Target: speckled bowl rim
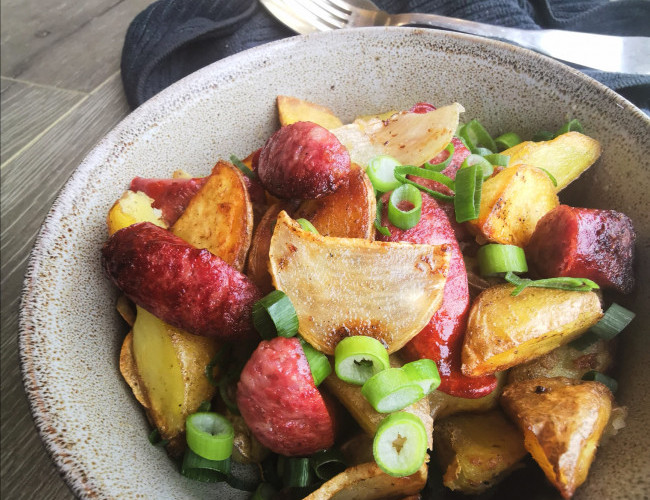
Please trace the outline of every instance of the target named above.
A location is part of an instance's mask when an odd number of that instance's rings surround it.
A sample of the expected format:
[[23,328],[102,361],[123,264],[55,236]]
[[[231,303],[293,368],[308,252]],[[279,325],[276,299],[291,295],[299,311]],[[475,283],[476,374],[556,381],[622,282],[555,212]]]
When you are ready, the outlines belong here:
[[367,31],[370,36],[381,32],[401,30],[405,35],[426,32],[425,36],[465,39],[481,45],[492,46],[521,58],[537,60],[543,66],[561,73],[570,74],[583,81],[584,85],[596,88],[599,93],[650,126],[650,119],[622,96],[577,70],[539,54],[500,42],[458,33],[412,28],[362,28],[352,30],[291,37],[252,48],[214,63],[181,80],[155,96],[127,116],[90,151],[59,193],[38,234],[30,254],[21,300],[19,323],[19,342],[21,366],[23,381],[36,426],[47,451],[64,479],[75,495],[84,498],[102,497],[103,493],[96,485],[87,481],[89,464],[65,462],[66,451],[52,433],[46,432],[52,425],[47,398],[38,384],[37,361],[33,356],[33,345],[38,344],[37,326],[39,322],[39,311],[31,306],[31,300],[37,292],[40,270],[44,264],[44,256],[40,253],[51,243],[58,233],[57,222],[68,213],[75,197],[79,195],[79,186],[83,186],[91,172],[100,167],[97,162],[108,154],[122,135],[150,115],[162,115],[179,109],[198,98],[191,90],[200,81],[214,79],[219,75],[232,73],[232,68],[254,59],[261,59],[279,49],[288,50],[292,48],[302,50],[332,36],[338,37],[359,36],[361,31]]

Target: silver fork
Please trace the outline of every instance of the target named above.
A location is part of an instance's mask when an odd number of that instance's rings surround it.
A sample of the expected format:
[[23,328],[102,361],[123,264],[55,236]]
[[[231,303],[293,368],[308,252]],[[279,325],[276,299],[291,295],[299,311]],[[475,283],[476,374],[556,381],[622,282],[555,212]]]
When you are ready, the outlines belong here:
[[547,29],[528,30],[498,26],[432,14],[416,13],[390,14],[377,8],[370,0],[351,0],[355,5],[345,0],[260,0],[270,13],[293,30],[301,34],[347,28],[378,26],[396,26],[415,25],[435,27],[477,35],[509,42],[542,53],[563,61],[604,71],[634,74],[650,75],[650,37],[626,37]]

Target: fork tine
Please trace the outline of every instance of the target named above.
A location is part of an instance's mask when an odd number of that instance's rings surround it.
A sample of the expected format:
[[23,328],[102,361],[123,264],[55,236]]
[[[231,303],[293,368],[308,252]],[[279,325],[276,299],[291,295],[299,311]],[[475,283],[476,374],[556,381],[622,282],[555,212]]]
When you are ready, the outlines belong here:
[[331,29],[337,29],[345,27],[349,15],[334,4],[328,0],[302,0],[300,3],[303,8],[311,13],[320,22],[326,25]]

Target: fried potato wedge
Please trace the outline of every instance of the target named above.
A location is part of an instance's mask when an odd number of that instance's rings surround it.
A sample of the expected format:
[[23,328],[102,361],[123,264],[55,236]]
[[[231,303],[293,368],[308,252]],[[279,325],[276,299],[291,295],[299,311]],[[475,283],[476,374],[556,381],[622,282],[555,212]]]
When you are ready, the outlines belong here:
[[470,229],[475,233],[492,242],[523,247],[528,243],[535,229],[537,222],[548,212],[560,204],[554,186],[547,174],[538,168],[525,165],[519,165],[514,167],[505,169],[485,181],[482,188],[479,217],[468,222]]
[[171,228],[171,232],[198,248],[205,248],[237,269],[241,271],[244,266],[247,253],[251,242],[253,226],[253,209],[242,173],[229,162],[219,161],[214,167],[210,176],[197,193],[193,196],[184,212]]
[[343,122],[327,107],[294,97],[281,95],[277,97],[277,103],[279,119],[282,126],[286,126],[299,121],[307,121],[315,123],[327,129],[334,129],[343,125]]
[[407,477],[392,477],[382,471],[376,463],[371,462],[351,467],[323,484],[320,488],[308,495],[304,500],[373,500],[403,498],[410,495],[414,495],[420,492],[426,484],[428,472],[427,463],[423,464],[418,471]]
[[562,345],[566,344],[583,333],[597,322],[603,315],[598,295],[594,292],[583,292],[531,287],[525,289],[517,296],[510,295],[515,286],[507,284],[489,288],[480,294],[471,307],[462,352],[462,372],[469,376],[478,376],[501,371],[543,355]]
[[357,165],[353,164],[347,184],[328,196],[313,200],[303,201],[293,216],[295,219],[304,218],[310,221],[321,235],[336,237],[374,239],[375,230],[374,223],[376,215],[376,200],[372,184],[365,172]]
[[610,417],[612,405],[612,394],[606,386],[597,382],[577,381],[561,377],[533,379],[515,383],[506,387],[500,401],[506,412],[524,433],[525,447],[540,466],[549,480],[559,491],[564,498],[571,498],[577,488],[585,481],[603,431]]
[[139,222],[143,222],[147,221],[164,228],[168,228],[162,217],[162,211],[152,207],[153,199],[142,192],[134,192],[129,190],[124,193],[120,199],[116,201],[109,211],[107,217],[108,234],[111,235],[119,230]]
[[[326,387],[343,405],[357,422],[362,429],[370,436],[374,436],[381,421],[388,415],[376,412],[361,392],[361,386],[348,383],[343,381],[337,377],[335,373],[331,373],[324,381]],[[411,413],[420,418],[424,425],[429,438],[428,447],[431,450],[432,444],[433,421],[427,397],[422,399],[405,408],[401,411]],[[390,355],[390,361],[391,367],[401,367],[404,363],[395,355]]]
[[494,486],[520,465],[521,461],[527,454],[521,433],[503,414],[500,410],[494,410],[484,413],[467,413],[446,418],[437,422],[434,430],[435,454],[443,472],[443,483],[447,488],[467,494],[478,494]]
[[456,414],[466,412],[484,412],[498,407],[499,399],[506,381],[506,372],[500,372],[495,374],[497,381],[497,386],[492,392],[485,396],[478,398],[465,398],[454,396],[438,391],[434,391],[428,395],[428,399],[431,415],[434,420]]
[[116,309],[120,315],[129,326],[132,327],[135,321],[136,315],[135,304],[128,299],[125,295],[121,294],[118,298],[116,302]]
[[564,345],[534,360],[516,366],[508,371],[508,383],[535,378],[546,377],[550,378],[557,377],[563,377],[580,380],[584,374],[591,370],[606,373],[614,363],[614,351],[612,342],[600,340],[582,350],[575,348],[570,344]]
[[129,365],[128,353],[129,345],[125,340],[120,360],[120,368],[124,377],[132,388],[136,397],[144,406],[150,419],[157,428],[164,439],[172,439],[184,432],[185,420],[188,415],[195,412],[202,402],[210,399],[214,396],[216,388],[210,383],[205,374],[205,369],[217,352],[219,345],[215,339],[190,334],[167,324],[138,306],[136,320],[133,326],[130,350],[134,365]]
[[351,124],[332,130],[334,134],[349,151],[352,162],[365,167],[373,157],[383,154],[392,156],[405,165],[421,165],[433,158],[447,146],[458,126],[460,113],[465,109],[457,102],[426,113],[415,113],[405,111],[391,115],[388,119],[384,120],[374,117],[367,120],[357,120]]
[[556,191],[560,191],[577,178],[598,159],[601,153],[601,147],[598,141],[578,132],[567,132],[549,141],[542,141],[538,142],[526,141],[504,151],[500,154],[510,156],[508,167],[520,164],[525,164],[544,169],[551,173],[557,182]]
[[318,350],[331,355],[339,341],[347,336],[366,335],[380,340],[390,353],[398,350],[423,328],[440,305],[449,265],[450,249],[447,245],[421,245],[399,242],[375,242],[354,238],[333,238],[305,231],[283,211],[278,216],[270,246],[270,269],[274,285],[288,296],[293,304],[299,320],[299,331],[305,340]]

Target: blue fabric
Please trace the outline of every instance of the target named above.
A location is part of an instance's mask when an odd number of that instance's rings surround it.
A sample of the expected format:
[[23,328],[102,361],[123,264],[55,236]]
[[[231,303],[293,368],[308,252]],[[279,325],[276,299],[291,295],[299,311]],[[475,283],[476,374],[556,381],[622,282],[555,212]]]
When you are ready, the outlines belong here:
[[[130,106],[134,108],[177,80],[219,59],[261,44],[294,35],[294,33],[274,19],[256,0],[158,0],[138,15],[132,22],[127,32],[122,54],[121,69],[124,88]],[[604,34],[650,36],[650,2],[646,0],[623,0],[614,2],[603,0],[375,0],[379,6],[392,13],[413,11],[429,12],[499,25],[532,29],[545,28],[567,29]],[[650,108],[650,76],[612,74],[593,70],[584,70],[587,74],[620,93],[647,112]]]

